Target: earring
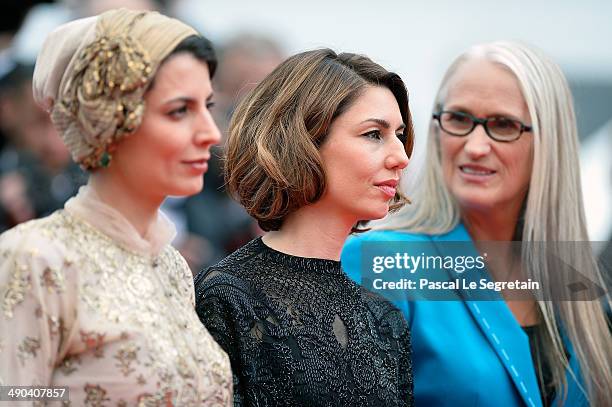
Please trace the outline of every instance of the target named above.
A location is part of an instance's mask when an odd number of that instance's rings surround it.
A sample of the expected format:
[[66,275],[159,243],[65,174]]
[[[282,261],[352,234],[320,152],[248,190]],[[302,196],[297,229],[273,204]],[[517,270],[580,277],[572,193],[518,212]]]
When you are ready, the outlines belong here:
[[100,160],[100,166],[104,168],[110,167],[109,166],[111,162],[112,158],[112,157],[107,151],[105,151],[102,156]]

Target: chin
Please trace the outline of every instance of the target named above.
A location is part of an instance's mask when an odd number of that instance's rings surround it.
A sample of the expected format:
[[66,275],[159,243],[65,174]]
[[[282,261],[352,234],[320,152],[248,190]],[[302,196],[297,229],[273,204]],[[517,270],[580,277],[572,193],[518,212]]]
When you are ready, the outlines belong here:
[[187,182],[180,185],[176,185],[172,193],[167,195],[178,196],[191,196],[197,194],[202,191],[204,184],[202,179],[197,181]]
[[484,189],[458,189],[452,190],[451,188],[450,192],[457,202],[459,202],[461,206],[472,207],[488,207],[492,205],[495,201],[493,196],[493,191]]
[[362,214],[359,219],[362,220],[375,220],[384,218],[388,213],[389,208],[387,204],[386,206],[378,208],[372,207],[367,211],[363,211]]
[[459,197],[458,202],[460,203],[460,207],[467,209],[482,210],[490,210],[495,208],[499,204],[489,199],[474,199],[472,196],[471,198],[461,199]]

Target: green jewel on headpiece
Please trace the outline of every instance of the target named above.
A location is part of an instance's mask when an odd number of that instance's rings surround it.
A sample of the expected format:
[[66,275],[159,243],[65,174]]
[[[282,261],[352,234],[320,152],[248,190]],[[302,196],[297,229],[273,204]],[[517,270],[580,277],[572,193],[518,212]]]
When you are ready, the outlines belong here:
[[107,152],[105,151],[102,156],[100,160],[100,166],[104,168],[106,168],[110,165],[111,159],[111,155]]

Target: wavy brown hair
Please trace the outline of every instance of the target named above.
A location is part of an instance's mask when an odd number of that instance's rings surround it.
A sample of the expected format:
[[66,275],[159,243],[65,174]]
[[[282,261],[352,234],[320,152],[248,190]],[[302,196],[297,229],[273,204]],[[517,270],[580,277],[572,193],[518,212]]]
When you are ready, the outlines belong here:
[[[330,127],[335,118],[344,113],[368,86],[380,86],[388,88],[396,99],[404,122],[405,150],[409,157],[412,151],[414,135],[406,87],[398,75],[388,71],[365,56],[349,53],[337,54],[328,48],[296,54],[283,62],[250,93],[239,105],[231,120],[226,150],[225,179],[229,190],[258,222],[263,231],[279,230],[284,218],[297,209],[317,201],[326,189],[326,177],[319,149],[325,141]],[[397,194],[390,209],[396,209],[403,204],[404,198]]]

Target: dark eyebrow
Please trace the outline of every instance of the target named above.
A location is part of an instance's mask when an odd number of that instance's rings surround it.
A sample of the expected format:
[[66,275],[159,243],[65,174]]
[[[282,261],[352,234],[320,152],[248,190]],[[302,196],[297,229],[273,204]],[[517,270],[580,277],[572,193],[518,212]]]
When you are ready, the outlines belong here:
[[[383,128],[384,129],[389,129],[391,126],[389,122],[383,119],[374,118],[370,118],[365,120],[360,123],[361,124],[368,122],[373,122],[377,124]],[[404,130],[407,126],[403,123],[395,130]]]
[[[176,102],[183,102],[188,103],[197,101],[196,100],[196,99],[189,97],[185,96],[181,96],[166,101],[164,104],[168,104]],[[214,94],[212,93],[207,97],[206,102],[208,102],[213,98]]]

